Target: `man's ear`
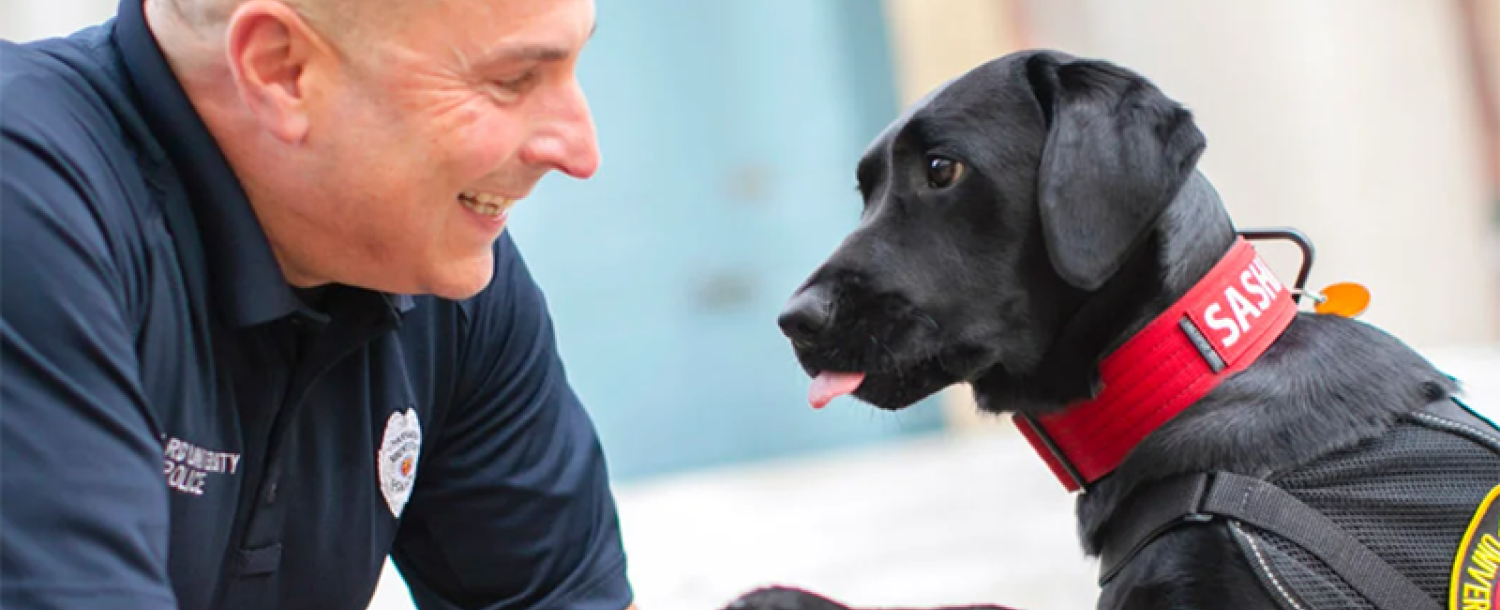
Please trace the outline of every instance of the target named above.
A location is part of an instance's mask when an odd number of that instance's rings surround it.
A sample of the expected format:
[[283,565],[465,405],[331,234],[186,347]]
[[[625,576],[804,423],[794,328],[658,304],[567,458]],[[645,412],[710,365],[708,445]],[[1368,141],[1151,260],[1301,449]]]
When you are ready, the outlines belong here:
[[1028,59],[1025,72],[1049,125],[1038,176],[1038,204],[1043,233],[1053,267],[1065,281],[1083,290],[1096,290],[1114,274],[1144,238],[1193,170],[1207,143],[1187,110],[1168,98],[1143,77],[1108,63],[1097,61],[1072,61],[1041,53]]
[[308,128],[306,79],[308,63],[324,46],[303,18],[287,4],[272,0],[250,0],[240,4],[228,19],[225,30],[227,59],[234,83],[243,101],[263,128],[283,141],[296,142],[304,139]]

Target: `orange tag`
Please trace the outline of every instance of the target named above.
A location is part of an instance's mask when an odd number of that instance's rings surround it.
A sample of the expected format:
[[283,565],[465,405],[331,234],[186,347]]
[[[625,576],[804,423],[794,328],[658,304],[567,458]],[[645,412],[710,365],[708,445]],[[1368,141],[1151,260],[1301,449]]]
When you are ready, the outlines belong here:
[[1371,298],[1370,291],[1360,284],[1351,282],[1344,282],[1331,285],[1325,288],[1320,294],[1323,300],[1315,304],[1314,309],[1317,313],[1326,314],[1332,314],[1350,318],[1357,316],[1367,308]]

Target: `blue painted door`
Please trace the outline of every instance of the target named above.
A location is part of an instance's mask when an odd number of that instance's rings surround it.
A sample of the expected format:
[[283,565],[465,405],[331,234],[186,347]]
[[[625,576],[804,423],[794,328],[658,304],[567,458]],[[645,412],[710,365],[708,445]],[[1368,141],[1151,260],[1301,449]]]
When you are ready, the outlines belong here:
[[804,401],[808,383],[775,325],[775,316],[790,293],[858,220],[853,166],[865,146],[897,112],[880,3],[870,0],[598,0],[598,29],[580,64],[580,76],[598,127],[604,163],[588,182],[550,175],[514,214],[511,229],[548,296],[569,375],[598,425],[615,476],[628,479],[698,467],[827,450],[932,430],[940,425],[940,411],[930,403],[891,415],[844,398],[822,411],[812,411]]

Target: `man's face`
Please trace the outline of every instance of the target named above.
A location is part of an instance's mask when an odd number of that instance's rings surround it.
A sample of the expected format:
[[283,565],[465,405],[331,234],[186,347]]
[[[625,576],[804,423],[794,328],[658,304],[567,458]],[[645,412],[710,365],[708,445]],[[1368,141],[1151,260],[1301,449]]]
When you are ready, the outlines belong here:
[[574,70],[580,52],[593,31],[595,15],[592,0],[431,0],[408,5],[400,21],[359,33],[367,39],[341,46],[342,60],[309,102],[308,131],[304,146],[309,196],[286,207],[327,240],[300,258],[316,262],[318,268],[301,270],[308,275],[393,292],[465,298],[487,286],[493,271],[492,245],[504,228],[511,205],[528,194],[544,174],[553,169],[581,179],[594,173],[599,159],[593,124]]

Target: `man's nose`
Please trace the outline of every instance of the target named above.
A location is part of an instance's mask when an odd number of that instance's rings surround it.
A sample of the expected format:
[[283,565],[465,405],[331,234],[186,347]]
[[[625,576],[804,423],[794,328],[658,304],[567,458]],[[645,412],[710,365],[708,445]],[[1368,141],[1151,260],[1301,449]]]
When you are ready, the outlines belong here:
[[825,289],[815,285],[803,290],[793,296],[787,303],[778,317],[778,324],[787,337],[795,341],[810,341],[818,338],[829,328],[832,317],[832,301]]
[[575,178],[586,179],[596,173],[601,161],[596,132],[586,98],[576,82],[556,97],[554,111],[543,131],[532,138],[523,152],[523,161],[555,169]]

